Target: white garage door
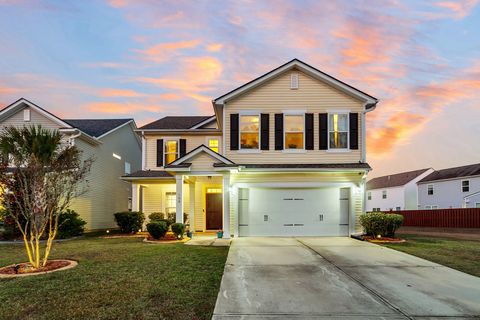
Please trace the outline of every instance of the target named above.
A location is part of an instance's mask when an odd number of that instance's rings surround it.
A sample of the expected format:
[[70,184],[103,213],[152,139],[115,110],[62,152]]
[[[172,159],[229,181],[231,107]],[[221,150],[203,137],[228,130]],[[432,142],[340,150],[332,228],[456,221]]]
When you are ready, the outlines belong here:
[[349,188],[312,188],[308,189],[290,188],[250,188],[246,189],[239,189],[239,236],[348,236],[349,210]]

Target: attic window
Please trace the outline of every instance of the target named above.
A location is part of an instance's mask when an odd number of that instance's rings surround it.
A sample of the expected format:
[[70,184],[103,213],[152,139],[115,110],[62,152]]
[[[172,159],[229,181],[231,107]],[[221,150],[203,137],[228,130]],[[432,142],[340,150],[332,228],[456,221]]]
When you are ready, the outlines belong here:
[[31,119],[31,114],[30,109],[26,108],[25,110],[24,108],[23,115],[24,121],[30,121]]
[[299,82],[298,75],[297,73],[292,73],[291,76],[290,83],[291,89],[298,89]]

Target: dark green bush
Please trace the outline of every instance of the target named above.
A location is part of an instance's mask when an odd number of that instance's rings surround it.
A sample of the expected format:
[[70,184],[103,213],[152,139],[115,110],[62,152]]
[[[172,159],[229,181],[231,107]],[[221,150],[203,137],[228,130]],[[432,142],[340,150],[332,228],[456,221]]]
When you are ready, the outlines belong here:
[[380,212],[371,212],[360,216],[360,222],[363,227],[366,234],[375,237],[379,236],[377,235],[384,236],[393,237],[396,231],[400,227],[403,222],[403,216],[398,214],[387,214]]
[[124,233],[136,233],[137,231],[142,229],[143,223],[145,218],[143,212],[131,211],[127,211],[125,212],[118,212],[114,214],[115,220],[120,229]]
[[176,214],[175,212],[171,212],[167,214],[166,220],[168,220],[169,224],[170,225],[174,223],[175,223],[176,219]]
[[148,217],[150,221],[158,221],[165,220],[165,214],[161,212],[152,212]]
[[185,231],[185,225],[182,223],[173,223],[171,226],[172,233],[173,232],[176,236],[177,238],[182,239]]
[[74,210],[68,209],[66,211],[60,214],[57,234],[57,238],[63,239],[82,235],[83,234],[86,223]]
[[168,227],[165,221],[153,221],[147,224],[147,230],[151,236],[155,239],[159,239],[163,237],[164,237],[168,230]]

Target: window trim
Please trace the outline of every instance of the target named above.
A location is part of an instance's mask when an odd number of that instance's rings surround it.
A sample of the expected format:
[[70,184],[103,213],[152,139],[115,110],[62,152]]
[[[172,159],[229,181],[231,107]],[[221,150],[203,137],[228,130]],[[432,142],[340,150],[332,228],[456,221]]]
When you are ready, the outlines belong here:
[[[238,137],[239,141],[238,142],[238,148],[237,152],[244,153],[261,153],[260,143],[261,123],[261,113],[257,111],[243,111],[239,113]],[[258,147],[256,148],[248,148],[242,149],[241,142],[241,133],[242,135],[241,125],[242,121],[241,120],[242,116],[257,116],[259,121],[258,124]]]
[[176,159],[169,163],[171,163],[175,161],[175,160],[179,159],[180,155],[180,144],[179,146],[180,139],[179,137],[175,137],[169,138],[164,137],[163,140],[164,140],[163,145],[163,167],[168,166],[166,165],[170,164],[166,162],[167,151],[166,153],[167,142],[170,141],[176,141],[177,150],[176,151],[177,156]]
[[[461,180],[461,189],[462,193],[469,192],[470,192],[470,180],[468,179],[464,180]],[[464,191],[463,181],[464,182],[468,182],[467,188],[469,189],[466,191]]]
[[219,153],[220,155],[221,149],[220,139],[218,137],[212,136],[208,136],[205,138],[206,142],[206,146],[211,149],[210,146],[210,140],[217,140],[218,142],[218,148],[217,146],[218,150],[217,153]]
[[[306,151],[305,147],[306,139],[305,113],[304,109],[300,111],[292,110],[283,111],[283,148],[282,152],[291,153],[305,153]],[[286,143],[286,137],[287,129],[286,131],[285,121],[287,116],[302,116],[303,120],[302,122],[303,124],[303,148],[299,149],[295,149],[287,148]],[[300,131],[289,131],[289,133],[300,133]]]
[[[330,152],[351,152],[350,147],[350,119],[349,115],[350,111],[344,110],[340,110],[338,111],[328,111],[327,116],[327,147],[328,145],[327,151]],[[335,114],[339,115],[342,114],[346,115],[347,122],[346,127],[347,127],[347,131],[338,131],[341,132],[346,132],[347,134],[347,147],[345,148],[331,148],[330,145],[330,132],[332,132],[330,126],[330,116]]]
[[[427,195],[433,195],[434,195],[434,184],[427,184]],[[429,191],[429,187],[431,186],[432,188],[432,193],[430,194]]]

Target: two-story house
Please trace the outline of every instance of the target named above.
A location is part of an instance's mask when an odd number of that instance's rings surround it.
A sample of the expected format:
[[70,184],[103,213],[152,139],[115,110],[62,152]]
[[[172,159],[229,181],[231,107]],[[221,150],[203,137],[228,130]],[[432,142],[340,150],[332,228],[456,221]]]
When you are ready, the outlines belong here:
[[366,187],[367,192],[366,211],[371,211],[416,210],[418,201],[418,193],[417,182],[424,178],[435,170],[429,168],[427,169],[423,169],[382,176],[374,178],[368,181]]
[[370,167],[366,162],[365,139],[366,134],[365,123],[366,114],[376,108],[377,99],[301,61],[295,59],[213,100],[214,115],[205,117],[166,117],[137,129],[142,138],[142,170],[123,176],[124,180],[132,182],[133,209],[148,213],[157,212],[175,214],[177,222],[189,222],[191,231],[223,230],[225,239],[234,236],[346,236],[359,231],[358,218],[364,211],[365,179]]
[[0,129],[10,126],[20,127],[41,125],[44,129],[57,130],[62,134],[63,141],[77,146],[82,152],[83,159],[94,158],[90,173],[87,177],[86,186],[82,186],[82,194],[72,202],[71,209],[75,210],[87,223],[86,230],[92,230],[116,227],[113,214],[119,211],[127,211],[131,205],[131,185],[120,179],[122,175],[137,171],[141,168],[141,142],[135,131],[137,127],[133,119],[62,119],[26,99],[22,98],[0,111]]
[[465,166],[436,170],[418,182],[418,192],[419,198],[418,205],[418,209],[422,210],[427,209],[470,208],[480,208],[480,163]]

